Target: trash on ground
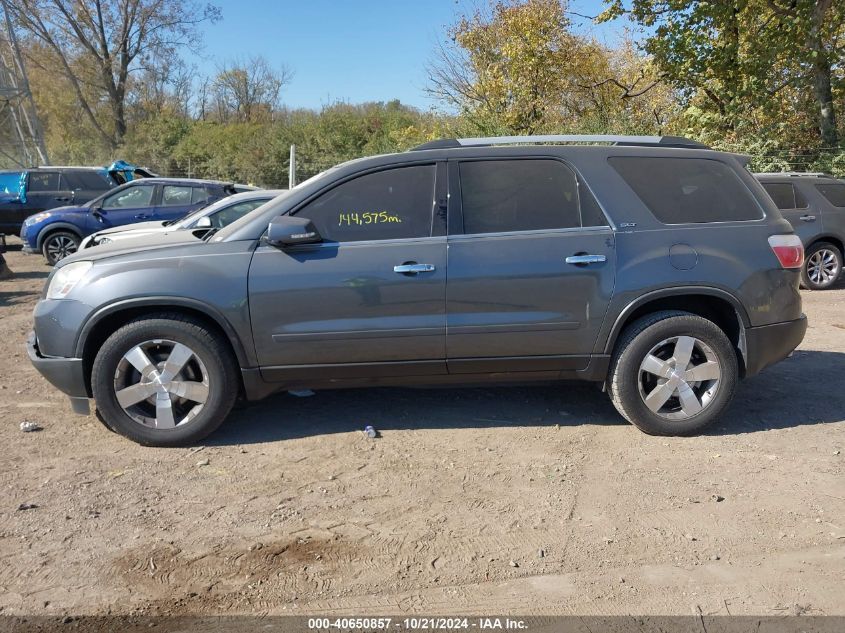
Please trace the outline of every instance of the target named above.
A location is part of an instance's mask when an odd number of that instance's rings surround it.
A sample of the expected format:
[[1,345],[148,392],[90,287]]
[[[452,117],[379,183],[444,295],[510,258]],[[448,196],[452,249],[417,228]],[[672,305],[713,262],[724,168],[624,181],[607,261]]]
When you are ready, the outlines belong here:
[[378,433],[374,427],[369,425],[367,426],[366,426],[363,432],[367,437],[372,439],[378,437]]
[[28,503],[22,503],[18,506],[17,510],[19,511],[23,511],[27,510],[36,509],[40,506],[34,503],[30,503],[26,502]]
[[29,421],[25,421],[20,423],[20,430],[24,432],[35,432],[39,431],[43,429],[40,425],[35,422]]

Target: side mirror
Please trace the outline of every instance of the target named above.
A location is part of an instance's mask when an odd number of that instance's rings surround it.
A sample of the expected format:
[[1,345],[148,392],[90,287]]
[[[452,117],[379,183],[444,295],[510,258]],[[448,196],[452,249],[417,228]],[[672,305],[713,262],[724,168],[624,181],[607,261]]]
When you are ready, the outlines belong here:
[[93,206],[91,209],[91,215],[101,222],[103,218],[102,209],[102,207],[100,206]]
[[195,225],[195,228],[212,228],[212,222],[210,217],[206,216],[198,219]]
[[267,242],[271,245],[278,247],[293,246],[293,245],[318,243],[322,241],[322,237],[309,219],[297,216],[282,215],[275,218],[268,225]]

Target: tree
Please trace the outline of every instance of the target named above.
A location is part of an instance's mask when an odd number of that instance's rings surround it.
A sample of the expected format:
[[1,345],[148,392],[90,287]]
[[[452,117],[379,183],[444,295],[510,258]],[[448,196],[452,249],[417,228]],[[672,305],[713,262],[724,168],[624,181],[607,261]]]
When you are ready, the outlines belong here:
[[643,49],[652,56],[661,74],[679,91],[687,118],[700,130],[720,138],[736,139],[775,134],[788,146],[813,144],[804,132],[815,125],[816,144],[834,148],[840,142],[836,124],[836,84],[841,84],[845,31],[845,3],[828,0],[667,0],[605,0],[609,6],[599,20],[608,20],[625,13],[651,32],[643,42]]
[[663,126],[663,107],[644,108],[645,96],[661,83],[651,64],[636,53],[628,41],[617,49],[610,49],[588,37],[574,33],[567,15],[567,3],[561,0],[499,0],[462,18],[449,30],[447,42],[441,45],[428,69],[430,81],[429,94],[460,112],[472,132],[531,134],[546,131],[644,132]]
[[[30,48],[43,54],[28,57],[28,63],[51,73],[57,73],[66,79],[84,116],[107,147],[112,151],[121,144],[127,131],[126,101],[130,83],[130,74],[141,66],[154,69],[161,60],[173,59],[181,46],[199,47],[201,36],[196,27],[201,23],[220,19],[220,10],[212,5],[200,5],[192,0],[19,0],[7,4],[13,20],[26,38],[40,46]],[[98,105],[101,101],[107,104],[105,111]]]
[[251,121],[270,115],[278,106],[279,94],[282,88],[289,83],[293,76],[292,70],[282,66],[276,71],[263,56],[253,56],[247,60],[228,62],[221,66],[211,85],[212,98],[218,119],[225,121],[232,119],[240,122]]

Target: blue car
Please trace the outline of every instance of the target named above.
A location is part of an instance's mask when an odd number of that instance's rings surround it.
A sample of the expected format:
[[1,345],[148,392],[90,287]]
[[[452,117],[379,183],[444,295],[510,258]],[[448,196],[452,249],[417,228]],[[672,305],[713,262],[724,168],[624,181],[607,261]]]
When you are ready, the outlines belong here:
[[40,252],[51,265],[77,250],[83,238],[93,233],[107,228],[140,222],[162,220],[176,220],[206,205],[233,194],[254,189],[248,186],[218,181],[189,179],[145,178],[128,182],[84,204],[51,209],[26,218],[20,234],[25,252],[34,253]]

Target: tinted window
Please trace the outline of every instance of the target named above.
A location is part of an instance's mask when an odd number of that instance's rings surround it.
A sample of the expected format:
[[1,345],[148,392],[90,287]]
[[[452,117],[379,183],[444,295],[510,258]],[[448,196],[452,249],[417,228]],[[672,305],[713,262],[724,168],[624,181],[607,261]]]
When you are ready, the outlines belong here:
[[797,208],[794,187],[791,183],[762,183],[764,188],[773,200],[779,209],[787,210]]
[[[460,163],[461,193],[464,228],[466,234],[580,227],[581,223],[577,182],[574,172],[564,164],[555,160],[528,159],[515,160],[464,162]],[[595,222],[596,204],[589,213],[594,217],[588,222]]]
[[761,219],[762,212],[749,190],[730,167],[716,160],[689,158],[633,157],[610,157],[609,162],[651,211],[658,220],[666,224],[701,223]]
[[150,207],[154,190],[154,186],[146,186],[132,186],[117,192],[105,198],[103,202],[102,208],[107,210],[111,209],[134,208]]
[[59,189],[59,176],[58,172],[30,172],[27,190],[31,192],[56,191]]
[[833,206],[845,208],[845,184],[817,184],[816,188]]
[[162,199],[161,206],[190,206],[192,197],[192,187],[188,186],[182,186],[164,185],[162,192]]
[[350,241],[410,238],[430,236],[434,198],[435,165],[424,165],[396,168],[365,175],[341,184],[309,203],[298,211],[297,215],[310,218],[324,239],[337,242]]
[[111,185],[108,181],[105,176],[93,170],[85,171],[73,171],[63,172],[62,176],[67,188],[74,190],[87,190],[104,191],[110,189]]
[[207,202],[209,198],[209,193],[205,187],[194,187],[192,195],[191,204],[195,204]]
[[208,216],[211,221],[211,226],[217,228],[222,228],[229,225],[236,220],[242,217],[249,212],[265,203],[268,200],[252,200],[235,204],[213,213]]

